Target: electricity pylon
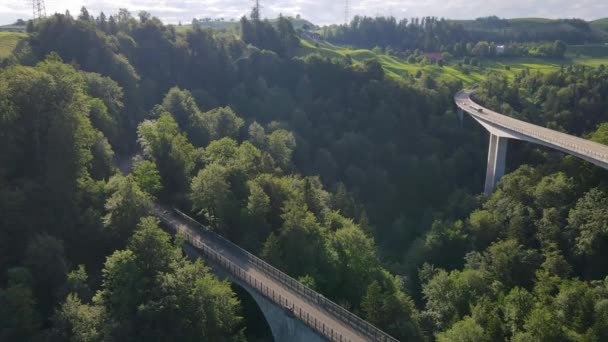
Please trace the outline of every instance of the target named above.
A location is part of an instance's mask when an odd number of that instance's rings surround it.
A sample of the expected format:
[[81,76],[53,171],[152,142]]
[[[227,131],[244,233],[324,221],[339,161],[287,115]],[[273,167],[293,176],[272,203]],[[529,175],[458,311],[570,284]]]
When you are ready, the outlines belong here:
[[44,0],[32,0],[33,16],[34,20],[43,18],[46,16],[46,12]]
[[261,12],[260,1],[258,0],[254,0],[254,7],[252,11],[251,18],[255,20],[261,20]]

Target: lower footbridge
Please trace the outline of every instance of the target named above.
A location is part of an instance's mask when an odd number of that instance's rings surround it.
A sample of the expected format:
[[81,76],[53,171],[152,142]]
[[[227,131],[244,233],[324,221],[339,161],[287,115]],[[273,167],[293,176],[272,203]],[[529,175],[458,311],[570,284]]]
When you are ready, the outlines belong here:
[[183,248],[190,257],[202,257],[218,276],[228,279],[238,284],[251,294],[264,314],[272,332],[274,340],[279,342],[288,341],[329,341],[348,342],[369,341],[396,342],[397,340],[374,326],[318,293],[312,290],[255,256],[215,233],[177,209],[169,209],[156,205],[153,210],[170,230],[185,237],[188,244]]

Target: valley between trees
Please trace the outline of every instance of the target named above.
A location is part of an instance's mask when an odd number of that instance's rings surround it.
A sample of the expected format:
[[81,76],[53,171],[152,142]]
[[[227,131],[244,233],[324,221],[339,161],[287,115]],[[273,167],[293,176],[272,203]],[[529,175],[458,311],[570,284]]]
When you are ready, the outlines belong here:
[[[179,238],[171,238],[148,212],[154,200],[179,207],[234,242],[399,339],[406,341],[597,341],[608,339],[608,248],[608,193],[606,172],[580,160],[534,146],[515,143],[510,146],[509,172],[491,196],[480,195],[485,169],[487,143],[484,130],[468,119],[461,126],[451,96],[470,81],[426,70],[450,67],[413,62],[421,71],[394,76],[390,68],[393,58],[377,53],[357,61],[349,55],[316,53],[326,46],[303,43],[289,20],[282,17],[272,23],[254,18],[242,18],[237,32],[202,29],[177,30],[144,12],[135,18],[125,9],[111,16],[92,17],[84,8],[77,17],[59,14],[28,25],[28,33],[0,68],[0,340],[103,341],[182,340],[241,341],[250,338],[239,299],[228,283],[218,280],[201,261],[190,262],[181,254]],[[608,70],[603,66],[565,65],[540,73],[524,67],[506,73],[483,67],[481,61],[478,97],[487,105],[515,117],[608,144]],[[131,172],[123,176],[113,161],[134,155]],[[475,47],[478,38],[471,33],[468,43]],[[546,37],[525,44],[546,44]],[[339,30],[334,39],[348,39]],[[360,34],[355,25],[345,32]]]

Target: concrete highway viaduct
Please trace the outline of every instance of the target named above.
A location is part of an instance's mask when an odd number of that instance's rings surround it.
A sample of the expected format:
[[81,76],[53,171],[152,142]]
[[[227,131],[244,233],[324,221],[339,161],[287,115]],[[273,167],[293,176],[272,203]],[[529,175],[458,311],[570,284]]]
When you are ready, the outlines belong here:
[[578,157],[608,170],[608,146],[515,119],[488,109],[476,103],[471,99],[472,91],[462,90],[455,95],[454,100],[461,113],[466,112],[489,132],[489,144],[488,159],[484,192],[489,195],[493,192],[498,182],[504,174],[507,150],[507,143],[509,139],[516,139],[541,145]]

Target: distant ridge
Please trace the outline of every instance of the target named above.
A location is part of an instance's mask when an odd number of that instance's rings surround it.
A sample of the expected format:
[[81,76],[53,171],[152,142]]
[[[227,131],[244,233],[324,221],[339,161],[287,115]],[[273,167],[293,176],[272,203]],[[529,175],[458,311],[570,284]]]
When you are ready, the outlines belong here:
[[14,25],[15,24],[11,24],[7,25],[0,25],[0,32],[25,32],[26,30],[26,26]]
[[[215,20],[207,21],[199,20],[198,23],[201,28],[209,28],[219,30],[238,28],[240,24],[239,20],[231,21],[213,21]],[[318,27],[318,26],[307,20],[302,18],[292,17],[286,17],[292,24],[295,30],[305,28],[314,29]],[[274,18],[270,19],[267,19],[270,23],[275,24],[278,20],[278,18]]]
[[514,18],[508,19],[509,21],[520,22],[543,23],[548,23],[553,22],[558,20],[560,19],[553,19],[537,17],[525,17],[523,18]]
[[598,19],[590,22],[591,25],[596,28],[606,31],[608,31],[608,18],[601,18],[603,19]]

